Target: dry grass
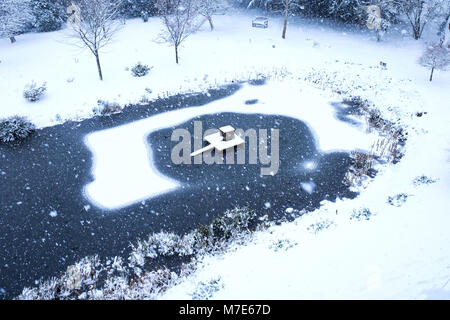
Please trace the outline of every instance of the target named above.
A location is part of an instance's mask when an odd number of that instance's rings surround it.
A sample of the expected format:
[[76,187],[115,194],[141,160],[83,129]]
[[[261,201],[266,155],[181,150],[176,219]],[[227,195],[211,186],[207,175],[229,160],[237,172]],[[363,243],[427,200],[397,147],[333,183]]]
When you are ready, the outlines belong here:
[[345,103],[357,107],[360,112],[356,112],[355,114],[365,117],[367,132],[371,132],[375,130],[382,136],[376,140],[372,145],[369,153],[364,153],[356,151],[351,152],[352,165],[347,172],[344,178],[344,183],[348,186],[360,186],[365,177],[374,175],[375,171],[373,169],[374,161],[386,163],[397,163],[400,159],[402,155],[399,149],[406,140],[406,136],[401,128],[397,128],[393,123],[387,120],[383,119],[379,110],[371,108],[371,104],[366,100],[363,100],[359,97],[352,97],[343,101]]

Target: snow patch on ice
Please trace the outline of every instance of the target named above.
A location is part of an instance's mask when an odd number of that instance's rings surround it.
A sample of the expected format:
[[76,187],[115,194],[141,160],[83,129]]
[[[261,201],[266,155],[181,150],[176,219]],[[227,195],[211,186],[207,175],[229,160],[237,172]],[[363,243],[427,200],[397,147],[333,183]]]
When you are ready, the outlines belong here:
[[312,194],[314,192],[316,185],[314,182],[310,181],[308,182],[301,182],[300,184],[303,190],[309,194]]

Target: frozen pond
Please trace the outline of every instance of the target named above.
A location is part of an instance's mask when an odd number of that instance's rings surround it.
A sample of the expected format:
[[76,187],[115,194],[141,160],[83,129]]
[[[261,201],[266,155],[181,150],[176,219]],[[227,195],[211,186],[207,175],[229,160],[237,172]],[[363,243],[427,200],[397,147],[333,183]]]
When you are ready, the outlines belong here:
[[[107,117],[97,117],[77,123],[71,122],[39,130],[33,137],[14,147],[0,145],[0,286],[3,298],[18,295],[24,286],[32,286],[36,280],[56,275],[81,258],[90,255],[113,256],[127,253],[131,242],[150,233],[165,230],[182,234],[202,223],[209,223],[214,217],[235,206],[250,206],[261,215],[268,214],[271,218],[282,217],[287,208],[310,209],[317,207],[321,200],[356,196],[341,183],[349,164],[348,153],[332,149],[348,149],[359,142],[359,132],[335,119],[332,108],[326,101],[318,100],[306,123],[300,120],[301,109],[283,102],[299,100],[285,100],[270,94],[264,86],[234,85],[204,94],[173,97],[158,101],[150,105],[127,108],[124,112]],[[204,130],[228,124],[244,129],[279,129],[279,168],[275,175],[261,175],[261,165],[183,165],[174,165],[170,158],[171,150],[178,142],[170,140],[173,129],[182,128],[192,131],[194,120],[202,121]],[[144,131],[144,139],[138,140],[137,145],[148,152],[139,160],[148,171],[142,173],[143,179],[156,172],[159,177],[174,184],[159,194],[153,191],[163,187],[157,179],[145,181],[149,187],[137,196],[133,192],[133,180],[125,172],[129,161],[137,154],[123,152],[123,157],[109,158],[92,144],[85,145],[86,138],[100,136],[108,138],[119,128],[138,128],[139,123],[180,108],[186,113],[172,124],[162,123],[156,128],[147,128],[137,134],[139,138]],[[91,200],[96,193],[88,194],[87,187],[97,181],[110,187],[97,189],[106,192],[106,196]],[[324,134],[333,120],[339,130],[339,134]],[[106,147],[120,151],[119,145],[126,137]],[[106,167],[98,165],[101,156],[111,160]],[[303,91],[302,95],[311,106],[313,95]],[[190,112],[188,106],[202,106],[201,113]],[[113,205],[102,204],[101,199],[118,199]],[[175,260],[164,262],[169,265],[179,263]],[[114,178],[102,180],[108,173]],[[354,139],[350,141],[343,139],[346,135]],[[273,105],[276,100],[282,105]]]

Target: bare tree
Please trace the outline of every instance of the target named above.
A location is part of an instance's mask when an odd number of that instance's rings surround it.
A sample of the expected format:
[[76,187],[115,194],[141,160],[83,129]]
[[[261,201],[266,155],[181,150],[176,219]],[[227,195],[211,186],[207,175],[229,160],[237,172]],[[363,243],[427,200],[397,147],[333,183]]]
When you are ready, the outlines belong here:
[[431,72],[429,80],[432,81],[433,77],[434,70],[445,70],[450,64],[450,51],[446,48],[439,44],[427,47],[423,54],[419,60],[419,64],[432,70]]
[[[119,27],[119,23],[115,20],[122,0],[75,0],[73,5],[68,9],[72,8],[77,9],[70,13],[69,21],[75,33],[75,37],[79,40],[80,45],[89,49],[95,57],[100,81],[103,80],[103,75],[100,60],[100,49],[108,45],[112,40]],[[76,17],[78,9],[80,16]]]
[[214,28],[212,16],[217,13],[221,11],[224,11],[228,6],[228,4],[226,0],[199,0],[199,13],[206,18],[206,19],[209,23],[212,32]]
[[439,0],[395,0],[401,10],[406,16],[411,26],[413,31],[413,35],[416,40],[420,39],[421,36],[425,27],[430,20],[434,19],[436,11],[439,7],[438,4]]
[[186,39],[200,28],[202,22],[199,18],[199,9],[196,0],[157,0],[156,5],[164,25],[165,29],[160,36],[163,41],[175,47],[175,53],[176,63],[179,64],[179,47]]

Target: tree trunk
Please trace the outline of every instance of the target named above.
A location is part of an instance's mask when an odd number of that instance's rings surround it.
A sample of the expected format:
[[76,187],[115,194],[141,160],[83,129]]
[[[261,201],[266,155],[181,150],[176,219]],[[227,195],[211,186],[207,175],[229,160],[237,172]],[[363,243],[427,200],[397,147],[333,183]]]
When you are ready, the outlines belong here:
[[431,70],[431,73],[429,81],[431,82],[433,79],[434,68],[435,70],[434,66]]
[[420,36],[419,29],[418,31],[417,27],[414,27],[413,32],[414,38],[415,40],[419,40]]
[[11,42],[11,43],[15,43],[16,41],[15,37],[13,36],[9,38]]
[[446,15],[444,20],[439,27],[439,31],[438,34],[440,37],[440,44],[441,46],[445,43],[447,30],[447,25],[449,30],[450,28],[450,13],[449,11],[447,15]]
[[420,24],[420,19],[418,23],[417,21],[413,28],[414,38],[415,40],[419,40],[421,37],[424,28],[425,27]]
[[284,40],[286,36],[287,26],[289,10],[289,0],[286,0],[285,7],[285,14],[283,28],[282,37]]
[[211,31],[215,30],[214,29],[213,20],[212,22],[212,17],[208,16],[210,17],[207,18],[210,25]]
[[176,62],[178,65],[179,61],[178,48],[178,45],[175,45],[175,50]]
[[95,55],[96,59],[97,66],[99,77],[100,80],[103,81],[103,78],[101,66],[99,56],[98,50]]

